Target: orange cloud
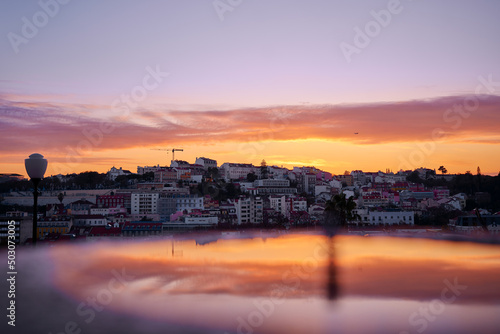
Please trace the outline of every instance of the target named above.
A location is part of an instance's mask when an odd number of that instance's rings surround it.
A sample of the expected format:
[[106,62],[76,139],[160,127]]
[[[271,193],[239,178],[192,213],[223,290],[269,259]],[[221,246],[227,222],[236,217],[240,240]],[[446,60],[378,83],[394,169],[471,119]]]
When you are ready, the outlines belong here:
[[91,116],[88,111],[96,112],[98,106],[71,105],[0,100],[0,128],[4,142],[9,142],[3,148],[3,153],[12,152],[38,147],[43,151],[55,151],[67,146],[75,150],[83,147],[90,142],[93,150],[118,149],[153,145],[202,143],[208,140],[223,142],[282,141],[304,139],[314,139],[351,142],[357,144],[376,144],[396,142],[432,141],[432,130],[440,128],[444,141],[500,144],[500,96],[484,96],[479,99],[477,110],[469,112],[463,108],[466,96],[457,96],[431,100],[355,105],[287,106],[217,111],[136,110],[126,117],[122,117],[103,106],[99,117]]

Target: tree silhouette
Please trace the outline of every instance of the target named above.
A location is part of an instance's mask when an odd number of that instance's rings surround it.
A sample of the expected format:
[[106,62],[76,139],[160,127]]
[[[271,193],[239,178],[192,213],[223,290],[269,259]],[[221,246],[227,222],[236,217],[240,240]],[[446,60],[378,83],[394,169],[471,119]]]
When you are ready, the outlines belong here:
[[438,168],[439,172],[440,170],[442,174],[446,174],[447,173],[447,169],[443,166],[441,166]]
[[266,161],[263,159],[261,162],[260,170],[261,172],[261,178],[263,179],[267,179],[268,177],[268,170]]
[[246,179],[249,182],[255,182],[253,181],[257,180],[257,175],[253,172],[249,173],[248,172]]
[[346,194],[338,194],[331,197],[331,199],[326,202],[325,209],[325,227],[327,232],[330,236],[334,235],[339,228],[345,228],[348,222],[356,219],[360,219],[359,215],[354,213],[354,209],[356,208],[356,204],[354,201],[353,197],[346,199]]
[[218,180],[220,176],[220,173],[218,168],[214,167],[209,167],[207,171],[207,176],[214,180]]

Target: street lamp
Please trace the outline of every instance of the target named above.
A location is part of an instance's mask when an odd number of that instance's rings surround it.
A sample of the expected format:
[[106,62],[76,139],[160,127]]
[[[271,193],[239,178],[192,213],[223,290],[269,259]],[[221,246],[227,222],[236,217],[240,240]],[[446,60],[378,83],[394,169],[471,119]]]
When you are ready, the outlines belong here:
[[33,225],[32,240],[34,246],[36,244],[37,236],[37,209],[38,189],[38,185],[40,181],[43,177],[47,168],[47,160],[43,158],[43,155],[36,153],[32,153],[27,160],[25,158],[25,167],[28,174],[30,178],[34,185],[34,200],[33,221]]

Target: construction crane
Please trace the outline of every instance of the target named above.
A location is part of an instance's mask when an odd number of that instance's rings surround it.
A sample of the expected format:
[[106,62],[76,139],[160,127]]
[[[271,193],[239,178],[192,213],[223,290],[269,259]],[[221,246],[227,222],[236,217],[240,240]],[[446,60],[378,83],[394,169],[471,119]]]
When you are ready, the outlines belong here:
[[172,153],[172,160],[175,161],[175,152],[178,151],[183,151],[183,149],[173,148],[171,149],[150,149],[153,150],[166,151],[167,153],[171,151]]

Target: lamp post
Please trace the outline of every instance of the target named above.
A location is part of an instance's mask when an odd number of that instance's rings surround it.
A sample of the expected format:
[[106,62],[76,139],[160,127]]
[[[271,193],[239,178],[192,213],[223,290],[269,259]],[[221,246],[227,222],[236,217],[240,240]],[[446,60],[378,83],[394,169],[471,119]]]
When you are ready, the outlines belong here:
[[36,244],[37,236],[37,213],[38,185],[40,181],[43,177],[47,168],[48,161],[42,157],[44,156],[38,153],[34,153],[29,156],[29,158],[25,160],[25,167],[28,174],[30,178],[34,185],[34,197],[33,220],[33,225],[32,240],[34,246]]

